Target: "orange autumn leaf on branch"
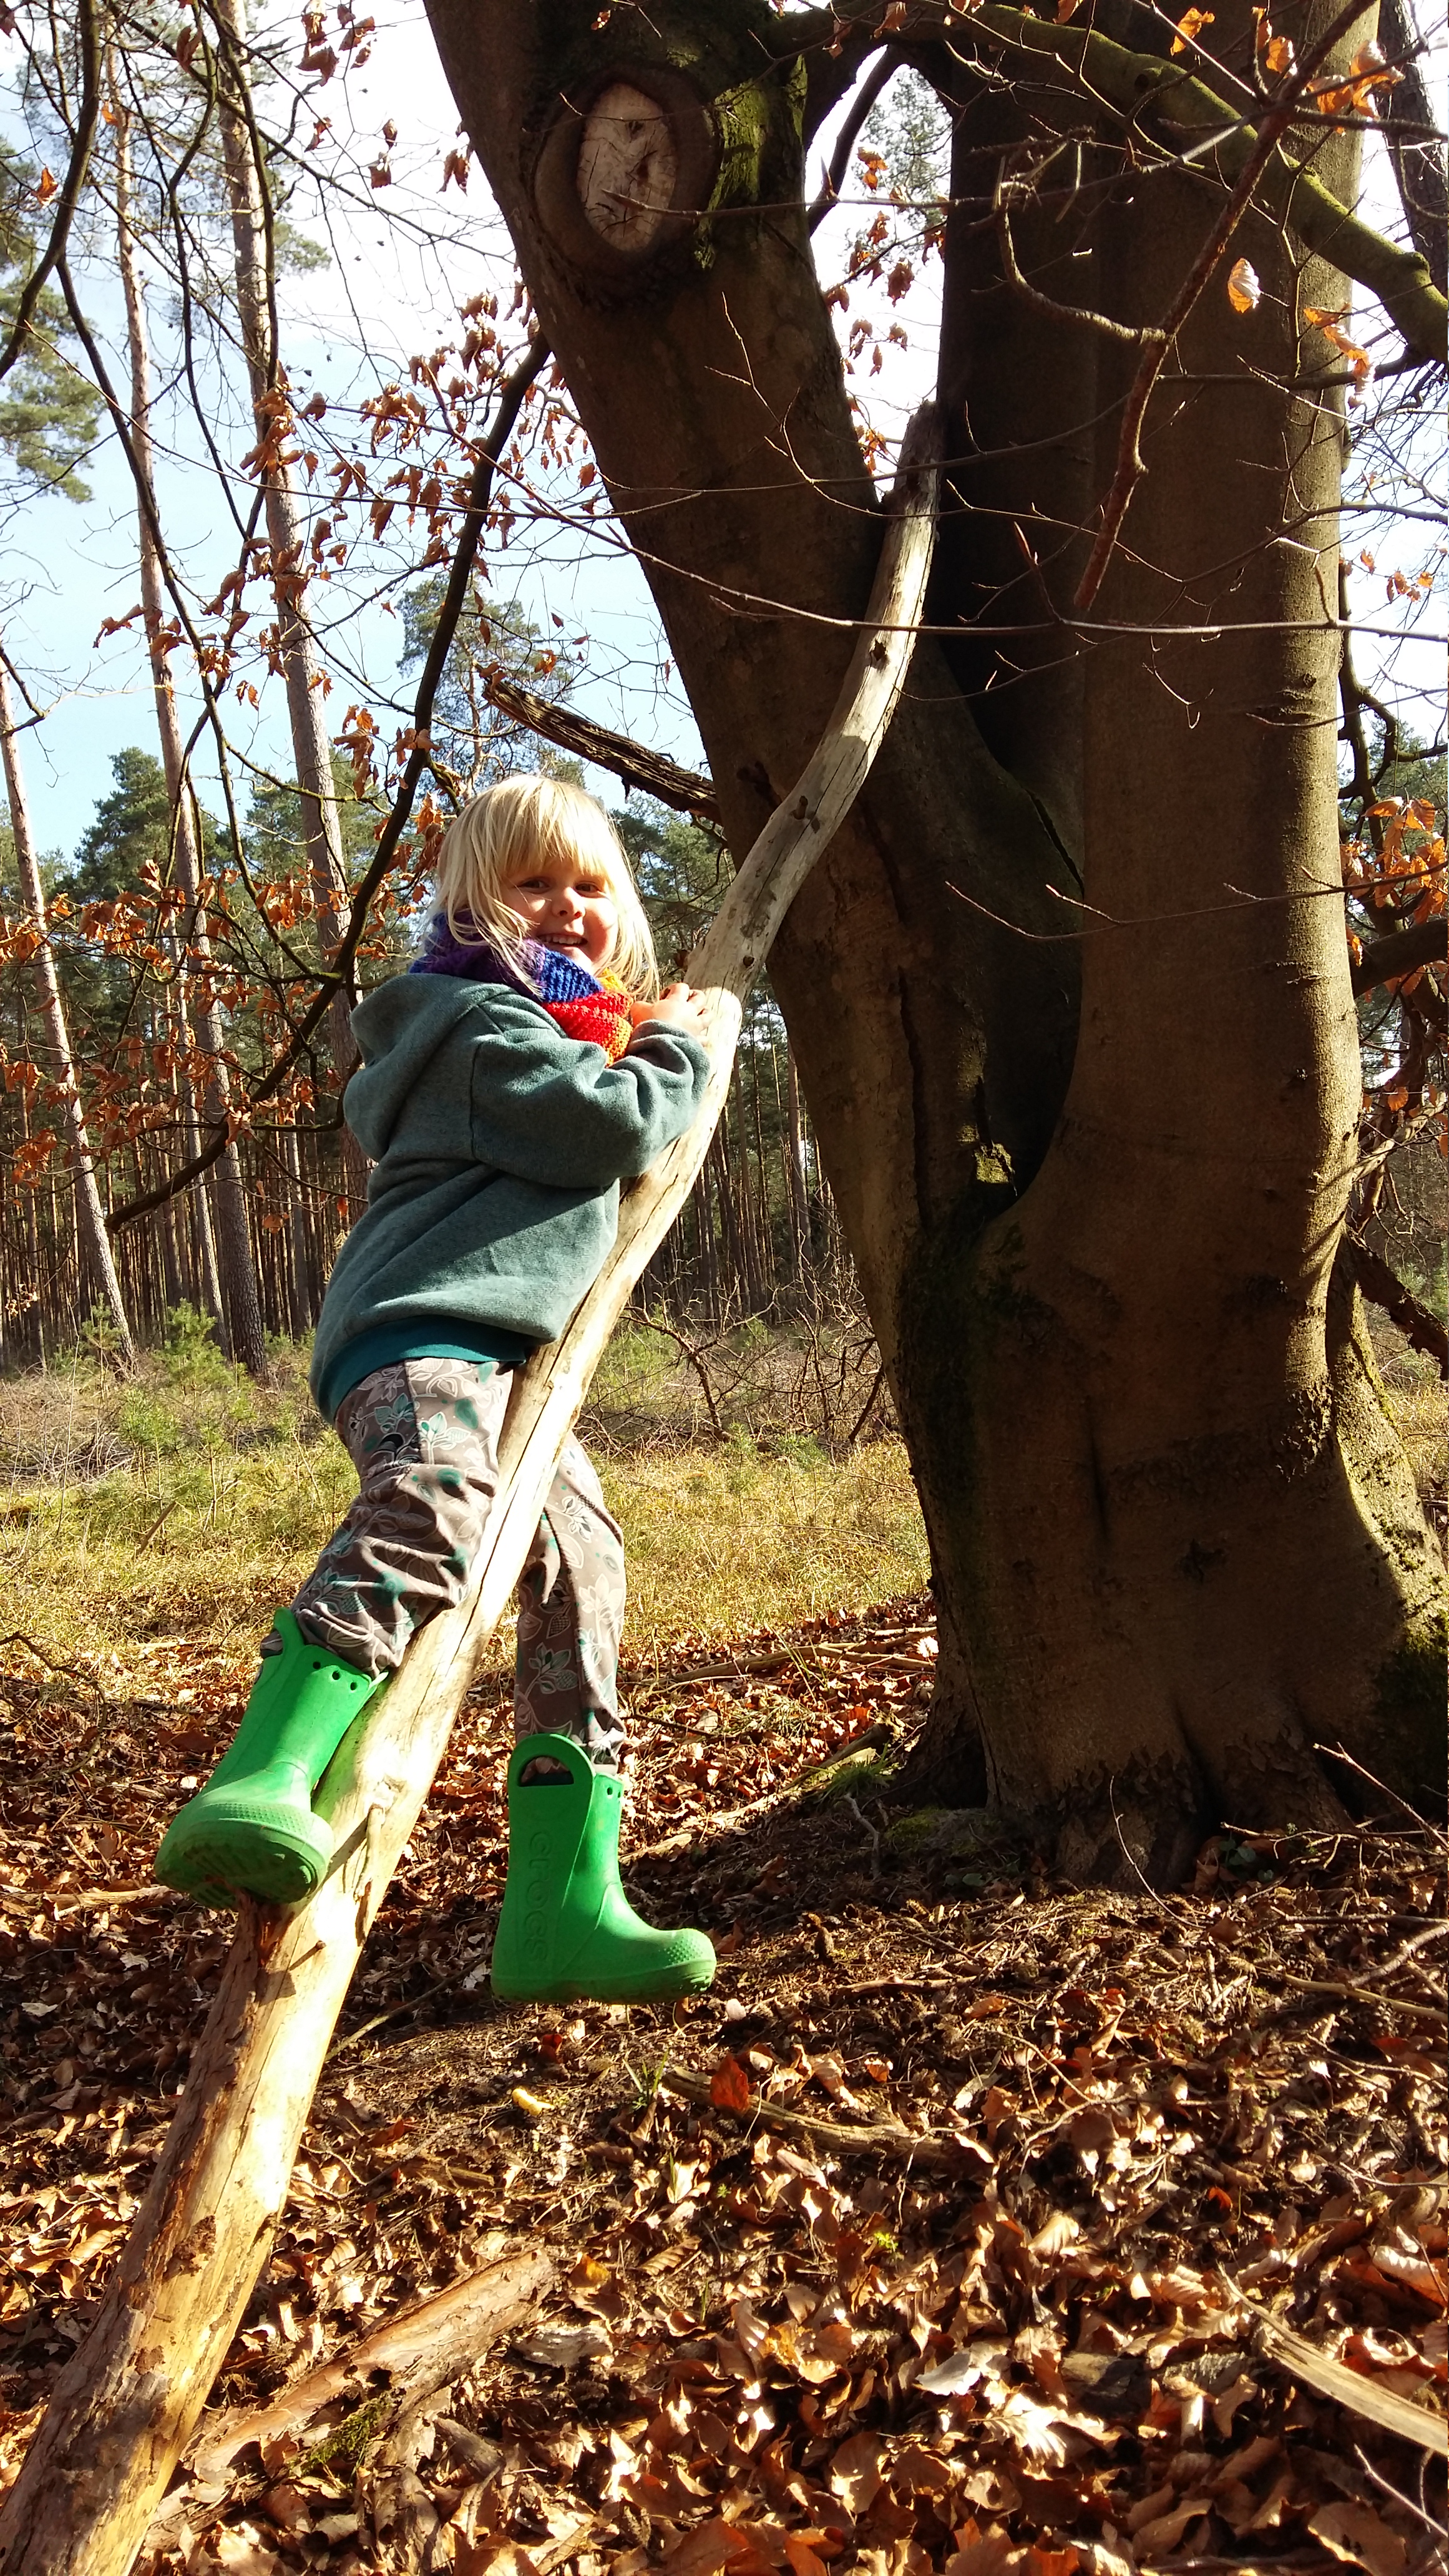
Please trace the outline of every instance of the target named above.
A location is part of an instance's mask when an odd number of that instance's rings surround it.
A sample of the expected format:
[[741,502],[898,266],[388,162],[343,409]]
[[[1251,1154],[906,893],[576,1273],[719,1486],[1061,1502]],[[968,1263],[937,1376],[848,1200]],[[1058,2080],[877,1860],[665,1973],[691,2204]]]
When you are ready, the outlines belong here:
[[1304,307],[1304,323],[1321,330],[1350,366],[1359,385],[1365,385],[1374,374],[1374,362],[1369,353],[1356,343],[1341,326],[1349,310],[1347,306],[1334,309]]
[[1260,282],[1252,265],[1246,257],[1240,257],[1233,266],[1227,282],[1228,297],[1235,311],[1245,313],[1254,310],[1260,301],[1261,291]]
[[1183,52],[1187,45],[1194,41],[1203,28],[1215,22],[1215,12],[1192,7],[1188,9],[1177,23],[1175,35],[1169,52],[1174,55]]
[[1373,96],[1375,89],[1391,87],[1402,79],[1402,73],[1388,65],[1377,43],[1369,42],[1360,48],[1351,65],[1346,79],[1332,77],[1309,85],[1319,111],[1328,117],[1341,118],[1353,115],[1376,117],[1378,112]]

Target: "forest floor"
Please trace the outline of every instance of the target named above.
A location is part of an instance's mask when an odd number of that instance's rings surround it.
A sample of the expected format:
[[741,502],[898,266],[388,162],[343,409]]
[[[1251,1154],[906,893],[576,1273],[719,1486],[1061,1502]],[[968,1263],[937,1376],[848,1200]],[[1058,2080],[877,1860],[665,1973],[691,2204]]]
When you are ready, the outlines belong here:
[[[652,1920],[704,1924],[722,1954],[715,1991],[677,2010],[498,2007],[486,1983],[489,1933],[502,1883],[508,1711],[501,1673],[483,1674],[365,1954],[319,2092],[277,2241],[215,2389],[208,2433],[522,2244],[556,2258],[551,2294],[400,2429],[389,2421],[385,2370],[305,2428],[245,2446],[221,2475],[183,2470],[137,2565],[160,2571],[457,2568],[465,2576],[765,2576],[978,2576],[1362,2566],[1373,2576],[1413,2576],[1445,2562],[1444,1840],[1377,1827],[1330,1840],[1216,1835],[1182,1895],[1085,1891],[1051,1880],[1026,1849],[892,1814],[881,1769],[920,1721],[935,1647],[928,1596],[907,1587],[871,1603],[864,1541],[835,1612],[702,1635],[664,1595],[625,1675],[638,1746],[629,1884]],[[1,1732],[0,2479],[13,2473],[146,2186],[217,1979],[228,1927],[149,1883],[157,1832],[231,1729],[249,1674],[244,1606],[218,1645],[190,1559],[147,1554],[146,1580],[87,1628],[59,1598],[43,1634],[36,1557],[24,1638],[5,1642]],[[913,1543],[876,1469],[868,1509]],[[740,1546],[770,1499],[758,1482],[742,1503]]]

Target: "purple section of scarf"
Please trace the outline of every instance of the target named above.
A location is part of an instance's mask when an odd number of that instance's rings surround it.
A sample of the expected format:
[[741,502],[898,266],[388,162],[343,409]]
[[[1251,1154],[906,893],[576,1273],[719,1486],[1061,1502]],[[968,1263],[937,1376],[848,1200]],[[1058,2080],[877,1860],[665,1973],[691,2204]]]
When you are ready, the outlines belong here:
[[596,977],[572,958],[532,940],[523,941],[520,953],[521,969],[486,937],[466,941],[456,938],[444,913],[439,912],[430,920],[425,948],[406,970],[412,974],[437,974],[504,985],[548,1006],[591,997],[605,990]]

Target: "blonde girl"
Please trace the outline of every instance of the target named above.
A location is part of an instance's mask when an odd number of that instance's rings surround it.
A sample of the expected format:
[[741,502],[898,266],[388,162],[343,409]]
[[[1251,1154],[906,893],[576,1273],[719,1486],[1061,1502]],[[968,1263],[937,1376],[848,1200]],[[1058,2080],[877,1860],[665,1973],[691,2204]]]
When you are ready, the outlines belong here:
[[[562,1329],[614,1242],[620,1181],[642,1172],[696,1118],[707,1079],[704,1002],[682,983],[660,993],[648,925],[617,834],[597,801],[563,780],[516,776],[484,791],[450,825],[437,862],[437,904],[420,957],[363,1001],[352,1022],[363,1064],[346,1092],[347,1122],[374,1163],[366,1210],[344,1244],[324,1298],[312,1362],[312,1391],[358,1466],[360,1494],[289,1609],[277,1611],[237,1740],[164,1837],[157,1875],[208,1903],[231,1903],[239,1889],[282,1904],[310,1895],[331,1861],[330,1836],[311,1795],[347,1727],[397,1667],[416,1628],[461,1597],[498,1488],[497,1447],[512,1369]],[[618,1880],[621,1748],[616,1664],[624,1598],[622,1542],[586,1456],[572,1440],[564,1451],[520,1585],[508,1883],[492,1960],[495,1990],[512,1998],[634,2000],[673,1996],[710,1983],[715,1955],[702,1932],[655,1932],[631,1911]]]

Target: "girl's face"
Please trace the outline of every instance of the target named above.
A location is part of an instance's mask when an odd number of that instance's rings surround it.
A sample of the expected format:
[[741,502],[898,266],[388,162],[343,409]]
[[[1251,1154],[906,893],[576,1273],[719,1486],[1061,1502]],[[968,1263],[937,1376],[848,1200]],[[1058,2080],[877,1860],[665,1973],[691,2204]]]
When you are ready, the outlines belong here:
[[595,972],[608,961],[617,934],[617,908],[603,874],[573,858],[542,858],[526,863],[526,871],[502,888],[503,901],[523,922],[530,936],[552,950],[572,955]]

